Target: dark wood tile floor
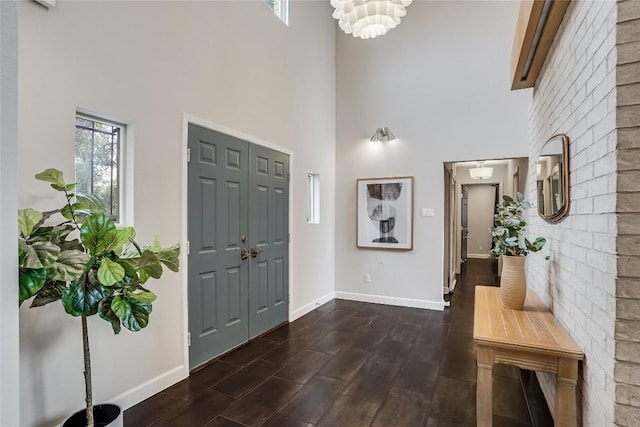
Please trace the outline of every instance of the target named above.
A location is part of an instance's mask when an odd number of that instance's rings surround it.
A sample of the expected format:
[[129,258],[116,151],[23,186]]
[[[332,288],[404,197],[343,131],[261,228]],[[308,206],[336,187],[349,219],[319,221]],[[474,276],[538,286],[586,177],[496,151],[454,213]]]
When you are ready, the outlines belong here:
[[[247,426],[308,427],[360,427],[475,426],[476,375],[475,350],[472,336],[475,284],[496,284],[493,263],[487,260],[470,260],[468,269],[451,300],[451,307],[442,312],[339,300],[334,300],[290,324],[282,327],[224,356],[194,373],[188,378],[126,411],[124,415],[126,427],[150,426],[227,427]],[[494,370],[494,426],[534,426],[551,426],[547,408],[536,408],[536,414],[531,414],[524,395],[519,370],[499,365]],[[535,384],[529,375],[525,384],[536,393]]]

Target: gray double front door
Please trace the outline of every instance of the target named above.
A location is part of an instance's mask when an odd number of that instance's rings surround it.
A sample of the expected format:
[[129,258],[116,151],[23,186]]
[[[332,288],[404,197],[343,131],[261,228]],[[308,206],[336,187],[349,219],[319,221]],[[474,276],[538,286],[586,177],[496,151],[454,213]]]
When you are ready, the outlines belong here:
[[288,189],[289,159],[287,155],[247,141],[193,124],[188,125],[188,144],[190,155],[188,170],[188,291],[190,344],[189,363],[192,369],[288,320]]

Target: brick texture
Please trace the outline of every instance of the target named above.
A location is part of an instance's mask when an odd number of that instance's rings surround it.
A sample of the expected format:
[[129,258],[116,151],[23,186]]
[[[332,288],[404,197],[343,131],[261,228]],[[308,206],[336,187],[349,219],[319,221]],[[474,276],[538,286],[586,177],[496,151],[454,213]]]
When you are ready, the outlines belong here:
[[[527,284],[546,302],[556,317],[585,352],[585,359],[580,368],[578,404],[582,425],[597,427],[614,425],[616,418],[616,375],[623,374],[615,372],[618,245],[623,246],[631,258],[640,250],[633,242],[617,240],[618,169],[620,162],[627,162],[629,174],[619,179],[625,187],[635,187],[639,181],[631,164],[636,158],[636,153],[630,153],[624,160],[617,156],[617,130],[619,93],[616,89],[617,80],[631,86],[633,90],[621,96],[627,110],[623,121],[632,124],[638,120],[635,103],[640,97],[639,85],[634,80],[640,53],[631,45],[624,48],[625,65],[624,73],[617,74],[618,56],[616,44],[619,39],[631,44],[637,33],[632,20],[624,21],[624,33],[617,32],[619,5],[613,1],[572,1],[565,16],[535,87],[530,112],[530,173],[527,186],[529,200],[536,201],[536,160],[546,140],[556,133],[566,133],[570,139],[570,213],[561,223],[549,224],[540,219],[532,208],[528,213],[530,237],[544,236],[549,241],[542,254],[532,254],[527,257]],[[632,420],[638,416],[633,407],[640,399],[632,385],[618,391],[626,400],[626,413]],[[555,377],[540,373],[539,378],[550,407],[555,407]],[[640,335],[634,327],[640,320],[631,315],[626,321],[628,327],[618,335],[640,341]],[[630,150],[640,150],[636,131],[630,131],[623,137]],[[638,347],[635,342],[625,347],[626,359]],[[623,5],[631,13],[637,13],[636,5]],[[628,210],[635,209],[636,202],[628,201]],[[638,226],[629,222],[628,229],[638,230]],[[635,295],[636,290],[626,289],[627,294]],[[551,260],[545,261],[544,255],[549,255]]]
[[616,384],[615,403],[615,424],[621,426],[640,426],[640,331],[640,249],[640,60],[637,51],[640,40],[640,1],[634,0],[617,2],[617,49],[618,53],[616,70],[617,114],[616,121],[618,129],[617,163],[618,167],[617,188],[617,197],[618,231],[616,247],[619,256],[618,264],[616,317],[615,380]]

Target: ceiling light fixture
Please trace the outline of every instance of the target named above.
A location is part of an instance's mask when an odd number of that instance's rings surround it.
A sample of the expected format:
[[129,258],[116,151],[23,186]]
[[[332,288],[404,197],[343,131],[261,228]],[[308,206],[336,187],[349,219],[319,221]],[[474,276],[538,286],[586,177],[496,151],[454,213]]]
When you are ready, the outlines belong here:
[[493,168],[484,166],[484,161],[476,162],[476,167],[469,169],[469,174],[472,179],[480,179],[478,180],[486,179],[490,179],[493,174]]
[[412,0],[331,0],[331,4],[335,9],[332,15],[337,20],[340,27],[345,33],[364,39],[374,38],[386,34],[389,30],[394,28],[401,22],[401,18],[406,15],[406,7],[412,3]]
[[395,140],[395,137],[391,132],[388,127],[384,127],[382,128],[378,128],[371,138],[370,137],[370,141],[374,142],[381,141],[391,141]]

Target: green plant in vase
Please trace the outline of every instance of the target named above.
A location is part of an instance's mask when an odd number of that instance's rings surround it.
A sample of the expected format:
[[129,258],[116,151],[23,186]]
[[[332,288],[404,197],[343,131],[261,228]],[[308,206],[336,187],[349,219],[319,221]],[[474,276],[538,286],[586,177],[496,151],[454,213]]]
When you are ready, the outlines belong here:
[[18,210],[19,244],[19,304],[33,298],[30,307],[38,307],[59,301],[67,314],[81,319],[84,356],[84,366],[86,409],[86,426],[94,426],[90,353],[87,323],[87,317],[96,315],[110,323],[115,334],[120,333],[122,327],[135,332],[147,327],[156,295],[145,286],[149,279],[159,279],[163,273],[163,266],[176,273],[179,268],[179,244],[163,248],[156,238],[151,246],[140,246],[135,240],[135,230],[131,227],[117,228],[101,201],[92,195],[74,194],[75,184],[66,184],[61,171],[54,169],[48,169],[34,176],[38,180],[50,183],[51,187],[63,195],[65,204],[59,209],[42,212],[30,208]]
[[491,252],[492,256],[497,257],[502,256],[503,265],[500,284],[501,288],[501,295],[503,306],[510,309],[522,309],[526,296],[526,280],[524,268],[525,257],[531,252],[539,252],[546,243],[546,239],[538,236],[533,242],[523,236],[527,225],[524,215],[524,211],[533,205],[525,200],[522,194],[518,193],[516,200],[508,196],[503,196],[503,202],[497,205],[497,210],[494,216],[494,226],[491,230],[493,245]]
[[541,250],[546,243],[546,239],[542,237],[538,237],[532,242],[523,237],[527,224],[524,218],[524,211],[532,207],[531,203],[525,200],[523,194],[517,193],[518,201],[508,196],[503,196],[503,203],[497,205],[497,210],[494,216],[494,226],[491,230],[493,242],[493,246],[491,250],[491,254],[496,257],[503,255],[508,256],[526,256],[530,252],[537,252]]

